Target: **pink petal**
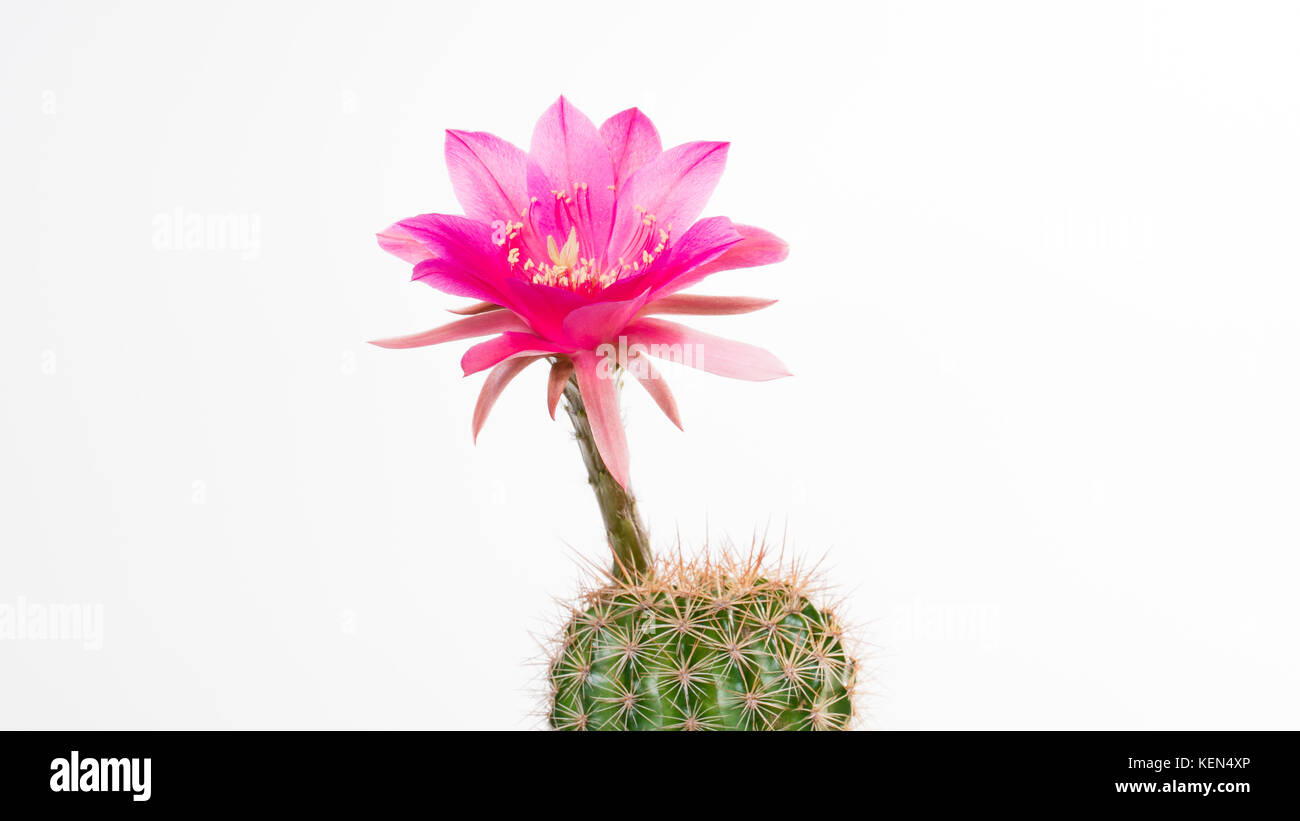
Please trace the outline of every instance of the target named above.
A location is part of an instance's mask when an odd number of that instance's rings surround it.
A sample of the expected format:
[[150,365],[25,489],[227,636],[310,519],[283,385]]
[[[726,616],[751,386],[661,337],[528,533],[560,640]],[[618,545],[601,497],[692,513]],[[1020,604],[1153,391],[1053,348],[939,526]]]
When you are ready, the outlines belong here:
[[651,281],[652,297],[665,296],[685,287],[684,282],[698,282],[701,277],[697,277],[695,272],[724,254],[729,249],[744,239],[735,229],[730,220],[724,217],[712,217],[695,222],[670,248],[667,254],[648,275]]
[[[539,119],[533,133],[529,154],[549,180],[551,188],[566,192],[574,197],[574,208],[579,211],[589,211],[585,219],[580,221],[579,230],[591,243],[600,243],[584,249],[584,256],[595,257],[601,252],[608,237],[614,199],[614,174],[609,152],[595,125],[562,96]],[[575,192],[574,183],[585,185],[589,202],[581,203],[581,194]]]
[[383,348],[400,349],[428,346],[445,342],[511,331],[527,332],[529,328],[514,314],[503,311],[497,311],[467,317],[424,332],[406,336],[375,340],[370,343]]
[[709,218],[696,223],[679,244],[684,246],[689,238],[700,248],[692,248],[688,257],[675,248],[670,251],[669,258],[665,260],[663,272],[654,272],[655,282],[652,300],[667,296],[697,283],[713,273],[723,270],[761,265],[784,260],[789,248],[783,241],[766,231],[752,227],[727,223],[737,240],[716,253],[709,253],[705,236],[694,240],[693,235],[698,227],[724,218]]
[[691,315],[733,315],[753,312],[773,305],[778,300],[740,296],[715,296],[691,294],[675,294],[670,296],[659,298],[650,303],[642,310],[640,315],[668,314]]
[[466,316],[470,316],[493,311],[502,310],[502,306],[487,302],[480,301],[469,305],[458,308],[448,309],[450,313]]
[[646,163],[662,154],[662,145],[657,130],[649,118],[636,108],[630,108],[612,116],[601,125],[600,133],[608,150],[614,168],[614,183],[617,193],[629,176]]
[[551,418],[554,420],[558,402],[570,377],[574,371],[574,364],[570,358],[559,358],[553,364],[549,375],[548,388],[548,407]]
[[551,343],[531,333],[507,332],[495,338],[475,345],[468,349],[463,356],[461,362],[463,373],[467,376],[494,366],[507,359],[527,355],[531,356],[558,353],[567,353]]
[[678,289],[670,286],[696,268],[716,258],[742,239],[726,217],[713,217],[696,222],[673,242],[669,250],[646,271],[622,279],[605,289],[601,295],[603,299],[617,300],[626,299],[649,290],[651,300]]
[[674,361],[725,377],[755,381],[765,381],[791,375],[789,371],[775,356],[763,349],[744,343],[715,336],[669,321],[651,318],[641,318],[626,328],[629,349],[633,345],[644,345],[649,355]]
[[468,217],[489,224],[495,220],[518,220],[528,203],[525,174],[525,154],[521,149],[489,133],[447,130],[445,142],[445,156],[454,192]]
[[718,271],[760,266],[780,262],[787,258],[789,249],[787,243],[766,230],[742,224],[733,224],[733,228],[742,236],[741,241],[731,246],[722,254],[691,272],[691,276],[677,287],[684,288],[701,280],[705,277]]
[[536,284],[512,276],[505,283],[504,294],[510,308],[528,323],[538,334],[551,339],[560,339],[563,335],[563,323],[567,315],[589,303],[585,298],[566,288]]
[[506,360],[498,365],[490,372],[483,385],[474,409],[472,424],[472,435],[475,442],[479,433],[499,395],[514,377],[526,367],[542,357],[519,357]]
[[431,257],[420,262],[414,268],[414,279],[450,294],[501,304],[509,304],[500,294],[500,282],[506,270],[505,257],[501,249],[492,242],[492,229],[490,225],[462,217],[437,214],[427,214],[398,222],[398,226],[432,253]]
[[624,488],[628,488],[629,470],[629,457],[625,431],[620,416],[616,381],[609,367],[601,362],[593,352],[583,351],[573,356],[577,381],[598,452],[610,474]]
[[494,286],[484,281],[473,268],[468,267],[459,260],[430,259],[416,265],[413,271],[413,280],[421,282],[450,295],[492,301],[501,299]]
[[638,296],[625,300],[592,303],[572,311],[563,321],[560,338],[575,348],[594,348],[602,343],[611,342],[642,309],[646,304],[648,293],[642,292]]
[[421,243],[413,238],[401,225],[395,224],[377,234],[378,243],[382,249],[412,264],[417,264],[432,257],[433,253]]
[[628,364],[628,369],[636,380],[643,386],[666,415],[679,429],[683,429],[675,399],[669,389],[666,382],[658,371],[652,364],[648,356],[637,354]]
[[545,259],[545,236],[555,236],[558,243],[562,243],[567,236],[567,230],[561,231],[556,211],[556,191],[562,187],[568,190],[567,184],[553,181],[535,158],[530,156],[527,161],[526,181],[530,202],[528,214],[524,220],[532,230],[524,236],[535,235],[539,241],[531,256]]
[[629,248],[642,223],[643,214],[638,208],[655,217],[657,229],[670,229],[674,237],[679,236],[688,229],[700,214],[723,172],[729,143],[720,142],[692,142],[670,149],[644,165],[630,176],[621,189],[617,198],[615,222],[608,249],[607,259],[632,258]]
[[733,227],[742,237],[742,241],[729,249],[727,254],[711,263],[711,270],[725,270],[770,264],[782,261],[788,256],[788,244],[770,232],[757,227],[733,223]]

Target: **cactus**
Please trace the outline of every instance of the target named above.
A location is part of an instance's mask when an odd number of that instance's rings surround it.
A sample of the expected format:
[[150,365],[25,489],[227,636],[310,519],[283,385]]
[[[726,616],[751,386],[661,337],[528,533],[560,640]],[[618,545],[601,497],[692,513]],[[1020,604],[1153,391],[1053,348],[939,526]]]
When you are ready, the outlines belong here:
[[745,559],[656,562],[649,574],[615,580],[585,592],[572,609],[570,619],[552,643],[548,667],[550,727],[563,730],[824,730],[847,728],[853,717],[853,697],[857,664],[846,648],[844,632],[834,611],[813,605],[811,579],[792,568],[765,573],[761,550]]
[[759,545],[743,558],[728,550],[720,558],[674,559],[655,561],[631,492],[613,480],[595,444],[580,391],[572,381],[564,389],[565,403],[601,513],[614,561],[601,584],[585,591],[570,609],[568,621],[548,647],[548,725],[557,730],[595,730],[811,730],[847,728],[853,717],[857,663],[846,647],[845,635],[835,611],[813,604],[813,578],[792,565],[765,565],[766,548]]

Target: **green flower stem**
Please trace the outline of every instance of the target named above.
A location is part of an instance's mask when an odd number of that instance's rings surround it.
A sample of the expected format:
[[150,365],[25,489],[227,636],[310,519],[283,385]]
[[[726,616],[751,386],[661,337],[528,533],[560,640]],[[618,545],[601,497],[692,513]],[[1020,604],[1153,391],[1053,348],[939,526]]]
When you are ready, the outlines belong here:
[[589,483],[595,492],[614,559],[613,574],[617,580],[628,581],[643,578],[649,573],[653,560],[647,530],[638,513],[634,497],[617,482],[608,470],[597,449],[585,406],[575,379],[571,378],[564,388],[566,410],[571,420],[588,474]]

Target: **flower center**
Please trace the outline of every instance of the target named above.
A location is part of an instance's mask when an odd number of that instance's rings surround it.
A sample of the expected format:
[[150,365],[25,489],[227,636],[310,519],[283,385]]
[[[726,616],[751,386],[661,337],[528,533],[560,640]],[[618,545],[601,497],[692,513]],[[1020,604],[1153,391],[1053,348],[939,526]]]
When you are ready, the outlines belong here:
[[504,248],[510,269],[513,274],[534,284],[562,288],[584,296],[592,296],[620,281],[643,273],[654,265],[669,245],[671,225],[659,229],[655,216],[641,207],[635,207],[639,218],[636,232],[619,254],[611,254],[607,237],[597,235],[586,184],[574,182],[573,191],[553,191],[553,210],[543,214],[543,204],[534,196],[518,222],[508,222],[493,239]]

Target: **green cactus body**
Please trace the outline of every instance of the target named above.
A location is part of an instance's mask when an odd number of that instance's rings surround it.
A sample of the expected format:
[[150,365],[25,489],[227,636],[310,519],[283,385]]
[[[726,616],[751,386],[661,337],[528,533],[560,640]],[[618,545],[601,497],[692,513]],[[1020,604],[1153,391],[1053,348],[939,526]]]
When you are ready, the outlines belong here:
[[694,572],[669,573],[670,581],[638,584],[623,582],[589,592],[557,640],[549,670],[551,690],[549,721],[554,729],[625,730],[794,730],[845,729],[852,719],[856,663],[845,649],[842,631],[833,612],[813,606],[796,581],[715,577],[700,585]]

